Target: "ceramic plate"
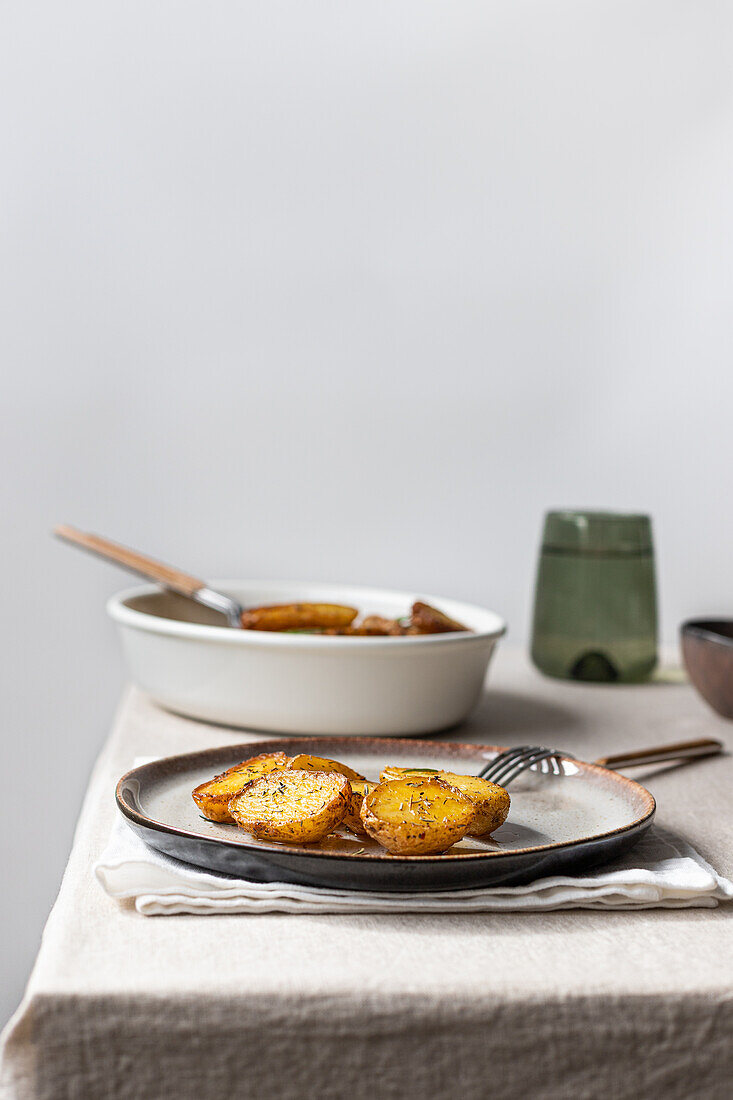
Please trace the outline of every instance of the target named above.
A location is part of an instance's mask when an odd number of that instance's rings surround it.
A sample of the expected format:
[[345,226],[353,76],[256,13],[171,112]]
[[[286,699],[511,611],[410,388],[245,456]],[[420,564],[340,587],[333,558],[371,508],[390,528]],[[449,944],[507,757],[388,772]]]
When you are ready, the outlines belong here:
[[271,739],[164,758],[132,770],[119,781],[116,794],[118,806],[130,826],[152,847],[197,866],[252,880],[292,882],[353,889],[399,891],[451,889],[526,882],[550,875],[572,873],[611,860],[632,846],[650,825],[656,808],[653,796],[636,782],[601,767],[564,757],[562,776],[528,772],[511,784],[511,808],[507,822],[486,841],[467,837],[439,856],[391,856],[375,842],[354,837],[345,830],[314,845],[298,846],[257,840],[234,825],[215,824],[201,817],[191,797],[191,789],[239,761],[264,752],[308,753],[339,759],[373,780],[386,765],[439,768],[474,774],[501,749],[492,746],[394,739],[350,738]]

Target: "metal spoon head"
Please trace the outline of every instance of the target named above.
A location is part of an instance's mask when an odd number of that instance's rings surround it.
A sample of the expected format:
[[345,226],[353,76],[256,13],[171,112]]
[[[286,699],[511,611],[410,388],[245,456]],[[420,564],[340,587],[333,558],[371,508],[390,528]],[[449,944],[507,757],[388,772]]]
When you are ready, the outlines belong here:
[[192,594],[192,598],[203,605],[226,616],[229,626],[236,629],[242,629],[242,617],[243,609],[241,605],[231,597],[206,587],[201,587]]

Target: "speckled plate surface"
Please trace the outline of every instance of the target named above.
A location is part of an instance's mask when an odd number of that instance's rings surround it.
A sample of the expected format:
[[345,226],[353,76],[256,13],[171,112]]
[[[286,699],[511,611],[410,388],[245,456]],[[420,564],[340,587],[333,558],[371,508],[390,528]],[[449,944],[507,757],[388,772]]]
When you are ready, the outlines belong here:
[[200,867],[260,881],[282,881],[352,889],[397,891],[451,889],[527,882],[550,875],[574,873],[611,860],[632,846],[650,825],[656,808],[652,795],[634,781],[596,765],[564,758],[564,776],[527,772],[510,786],[511,808],[507,822],[487,840],[465,838],[440,856],[391,856],[374,841],[358,839],[344,830],[315,845],[297,846],[257,840],[234,825],[215,824],[201,817],[190,795],[194,787],[241,760],[266,751],[303,752],[339,759],[373,780],[386,765],[441,768],[468,774],[476,772],[501,749],[493,746],[440,742],[346,737],[324,738],[271,739],[164,758],[137,768],[122,776],[116,791],[117,805],[129,824],[151,847]]

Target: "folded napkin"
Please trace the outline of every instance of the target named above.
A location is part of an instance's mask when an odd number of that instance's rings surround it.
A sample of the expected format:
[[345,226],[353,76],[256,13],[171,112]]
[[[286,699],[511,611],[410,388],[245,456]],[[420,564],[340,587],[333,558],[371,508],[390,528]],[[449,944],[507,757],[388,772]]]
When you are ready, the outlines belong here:
[[653,826],[626,856],[587,874],[547,877],[526,885],[418,893],[366,892],[272,882],[254,882],[202,870],[149,848],[120,818],[115,823],[107,846],[93,870],[105,891],[114,898],[133,898],[137,911],[146,916],[182,914],[257,913],[485,912],[494,911],[543,911],[578,908],[611,910],[620,909],[715,907],[720,901],[733,899],[733,883],[718,875],[687,842],[663,829]]

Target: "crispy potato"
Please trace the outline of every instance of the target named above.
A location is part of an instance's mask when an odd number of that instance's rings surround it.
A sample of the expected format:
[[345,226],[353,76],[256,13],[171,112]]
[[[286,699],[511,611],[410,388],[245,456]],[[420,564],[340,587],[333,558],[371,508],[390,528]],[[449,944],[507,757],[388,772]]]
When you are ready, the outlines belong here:
[[376,785],[364,780],[350,779],[351,795],[342,824],[358,836],[369,836],[361,819],[361,810],[364,798]]
[[449,632],[470,632],[468,627],[451,618],[432,606],[417,600],[413,605],[411,615],[411,625],[420,633],[425,633],[429,634]]
[[395,632],[399,620],[390,620],[378,615],[370,615],[361,620],[344,627],[331,628],[321,632],[328,635],[349,636],[387,636]]
[[343,820],[351,794],[349,780],[337,771],[321,772],[289,768],[272,771],[249,783],[243,791],[231,800],[229,808],[232,816],[238,825],[258,838],[297,844],[316,843],[339,825]]
[[398,635],[406,633],[406,628],[399,619],[390,620],[376,614],[366,617],[361,621],[342,628],[334,628],[322,631],[322,634],[344,636],[385,636]]
[[357,609],[336,604],[316,603],[294,603],[292,604],[272,605],[253,608],[243,611],[241,620],[243,628],[256,630],[275,631],[340,628],[348,627],[358,615]]
[[419,777],[382,781],[368,793],[363,801],[361,815],[365,830],[391,853],[409,855],[432,854],[444,851],[463,837],[471,826],[475,816],[475,807],[462,793],[436,777]]
[[249,782],[274,769],[287,767],[290,758],[282,752],[257,755],[234,766],[194,789],[192,796],[203,815],[211,821],[226,823],[234,823],[228,808],[229,801],[243,789]]
[[287,766],[292,769],[315,771],[333,771],[344,775],[350,780],[359,780],[363,781],[365,777],[348,766],[337,761],[306,754],[301,754],[292,758]]
[[331,759],[302,754],[293,758],[288,765],[288,769],[300,769],[318,771],[332,771],[345,775],[350,781],[351,793],[342,824],[358,835],[363,836],[367,835],[364,829],[360,814],[362,802],[367,790],[376,785],[368,783],[362,775],[346,765]]
[[458,774],[442,770],[387,767],[381,772],[380,781],[416,776],[434,776],[460,791],[475,805],[476,816],[467,834],[478,837],[489,835],[501,826],[507,818],[510,806],[510,795],[503,787],[476,776]]
[[374,614],[364,617],[360,624],[360,632],[366,635],[373,635],[377,636],[395,634],[401,630],[399,619],[390,619],[380,615]]

